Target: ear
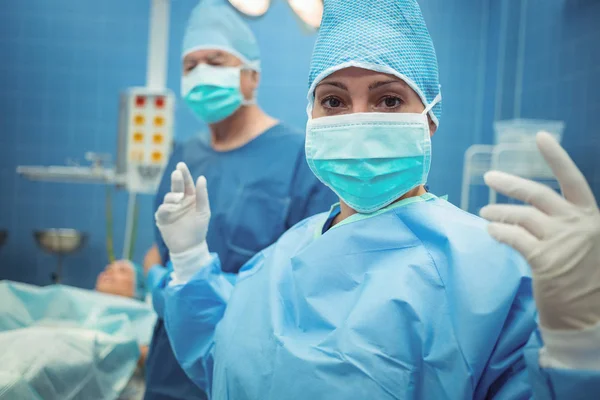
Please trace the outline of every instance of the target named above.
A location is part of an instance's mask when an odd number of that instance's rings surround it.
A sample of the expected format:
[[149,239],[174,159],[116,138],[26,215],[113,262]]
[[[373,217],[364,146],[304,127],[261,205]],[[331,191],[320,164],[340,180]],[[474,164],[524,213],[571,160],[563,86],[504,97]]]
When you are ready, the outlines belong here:
[[260,81],[260,73],[256,71],[252,71],[251,79],[254,86],[254,89],[258,88]]
[[430,133],[430,137],[432,137],[435,133],[437,131],[437,127],[435,123],[432,120],[430,116],[428,116],[428,120]]

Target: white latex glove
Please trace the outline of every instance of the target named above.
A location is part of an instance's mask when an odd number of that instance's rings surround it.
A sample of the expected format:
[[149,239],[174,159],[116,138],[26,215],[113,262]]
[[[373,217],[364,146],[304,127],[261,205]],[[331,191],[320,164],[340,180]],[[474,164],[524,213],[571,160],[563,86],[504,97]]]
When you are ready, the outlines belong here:
[[532,269],[534,295],[542,328],[553,330],[581,330],[590,328],[600,323],[600,213],[591,189],[580,171],[562,147],[551,135],[542,132],[537,135],[537,145],[561,186],[564,198],[550,188],[539,183],[496,171],[488,172],[483,179],[493,189],[510,197],[523,201],[532,206],[512,205],[488,205],[481,210],[481,216],[491,221],[489,232],[495,239],[512,247],[525,257]]
[[187,282],[196,271],[209,262],[210,257],[206,243],[206,237],[211,214],[210,209],[206,184],[206,180],[203,176],[199,177],[195,185],[192,177],[185,163],[180,162],[171,176],[171,192],[167,193],[162,203],[155,214],[155,220],[164,241],[169,250],[173,268],[173,280],[177,285]]

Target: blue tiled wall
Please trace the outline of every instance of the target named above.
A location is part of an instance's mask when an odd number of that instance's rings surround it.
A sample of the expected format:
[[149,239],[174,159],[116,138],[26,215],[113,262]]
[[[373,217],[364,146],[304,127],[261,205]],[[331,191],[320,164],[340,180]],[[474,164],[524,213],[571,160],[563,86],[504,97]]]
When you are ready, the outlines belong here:
[[[491,143],[493,139],[492,123],[495,115],[495,101],[497,89],[502,89],[497,112],[497,119],[509,119],[519,115],[523,118],[561,120],[567,124],[562,143],[585,175],[596,195],[600,200],[600,131],[597,126],[597,116],[600,112],[600,82],[598,76],[600,69],[600,3],[593,0],[502,0],[492,3],[490,11],[490,24],[495,26],[488,35],[488,55],[483,134],[484,142]],[[507,24],[504,58],[499,57],[502,12],[506,12]],[[522,94],[519,102],[517,78],[520,64],[523,72]],[[519,23],[523,24],[524,53],[519,54]],[[498,74],[497,68],[504,63],[504,74]]]
[[[106,264],[105,237],[105,188],[101,186],[35,182],[18,177],[15,172],[16,165],[64,165],[69,157],[84,162],[85,151],[115,154],[119,91],[125,87],[144,84],[149,2],[141,0],[119,1],[24,0],[10,2],[0,10],[0,49],[3,61],[0,65],[0,106],[2,110],[0,121],[0,227],[9,229],[9,241],[0,251],[0,277],[45,285],[57,262],[50,256],[42,253],[35,245],[32,235],[33,229],[59,227],[75,228],[88,233],[90,239],[82,251],[66,259],[64,282],[91,288],[97,274]],[[114,195],[117,251],[121,252],[126,200],[126,193],[119,192]],[[140,257],[151,227],[146,217],[140,224],[140,239],[136,255]],[[149,199],[141,199],[141,213],[148,216],[151,212]]]
[[[64,165],[70,158],[84,163],[85,151],[115,154],[119,92],[127,87],[145,85],[149,0],[104,0],[99,2],[88,0],[18,0],[0,10],[0,98],[0,229],[9,229],[9,241],[0,251],[0,278],[46,285],[57,261],[51,256],[43,253],[35,246],[32,234],[34,229],[57,227],[74,228],[89,233],[89,240],[83,250],[65,259],[64,283],[88,288],[94,285],[96,275],[106,264],[105,187],[28,181],[15,174],[17,165]],[[263,50],[263,76],[259,99],[268,112],[301,129],[305,120],[306,77],[314,36],[302,33],[286,5],[277,1],[263,19],[250,21]],[[196,1],[180,0],[172,2],[168,86],[178,94],[179,89],[181,52],[180,43],[188,16]],[[140,219],[134,260],[139,262],[152,242],[153,198],[143,195],[140,199]],[[113,197],[115,246],[118,256],[122,250],[127,193],[115,191]],[[204,129],[182,104],[178,104],[176,115],[177,137],[183,139]]]
[[450,1],[439,0],[435,1],[419,1],[437,52],[443,99],[443,112],[440,127],[433,138],[432,168],[430,173],[429,184],[432,191],[439,195],[447,194],[451,202],[458,204],[460,200],[460,184],[462,177],[462,163],[464,152],[472,143],[480,141],[480,130],[481,102],[485,87],[485,35],[488,28],[487,12],[488,0],[478,1],[458,0]]
[[522,108],[522,116],[564,120],[566,125],[563,141],[564,146],[574,159],[592,186],[596,196],[600,201],[600,130],[598,126],[598,116],[600,112],[600,26],[600,2],[592,0],[530,0],[526,12],[526,43]]

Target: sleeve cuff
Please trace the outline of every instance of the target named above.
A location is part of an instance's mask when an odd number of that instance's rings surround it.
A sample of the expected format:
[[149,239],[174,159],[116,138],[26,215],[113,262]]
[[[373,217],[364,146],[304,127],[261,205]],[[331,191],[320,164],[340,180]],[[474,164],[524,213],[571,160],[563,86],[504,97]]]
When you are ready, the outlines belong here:
[[563,331],[546,329],[541,326],[539,327],[544,343],[544,347],[540,350],[539,359],[540,367],[545,368],[588,370],[600,371],[600,322],[594,326],[583,330],[565,330]]
[[206,241],[191,249],[181,253],[176,254],[172,253],[170,255],[170,259],[173,266],[172,279],[168,286],[182,285],[186,283],[201,269],[205,266],[210,264],[213,258],[209,253]]
[[160,285],[162,280],[167,273],[168,269],[158,264],[151,267],[148,271],[146,279],[146,283],[148,290],[148,292],[152,292],[154,289]]

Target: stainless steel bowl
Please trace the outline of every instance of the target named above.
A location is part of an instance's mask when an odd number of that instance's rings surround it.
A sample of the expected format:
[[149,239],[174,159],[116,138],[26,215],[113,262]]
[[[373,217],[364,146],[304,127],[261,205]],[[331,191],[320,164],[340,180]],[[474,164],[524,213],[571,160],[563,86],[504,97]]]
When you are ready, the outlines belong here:
[[4,230],[0,230],[0,247],[2,247],[6,241],[8,237],[8,231]]
[[39,230],[34,232],[35,239],[39,246],[45,251],[54,254],[64,255],[73,253],[82,247],[87,239],[87,234],[73,229],[48,229],[46,230]]

